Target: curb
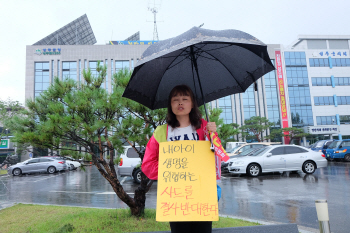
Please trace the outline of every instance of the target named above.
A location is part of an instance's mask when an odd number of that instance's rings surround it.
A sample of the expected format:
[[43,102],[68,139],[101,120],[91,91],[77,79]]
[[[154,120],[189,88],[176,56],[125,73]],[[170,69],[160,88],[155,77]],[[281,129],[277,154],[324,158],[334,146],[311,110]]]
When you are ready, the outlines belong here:
[[[262,225],[272,225],[287,224],[282,222],[266,221],[261,220],[246,218],[238,216],[231,215],[219,214],[220,217],[226,217],[231,218],[248,221],[249,222],[253,222],[258,223]],[[319,230],[314,228],[305,227],[300,225],[297,225],[298,229],[300,233],[319,233]]]

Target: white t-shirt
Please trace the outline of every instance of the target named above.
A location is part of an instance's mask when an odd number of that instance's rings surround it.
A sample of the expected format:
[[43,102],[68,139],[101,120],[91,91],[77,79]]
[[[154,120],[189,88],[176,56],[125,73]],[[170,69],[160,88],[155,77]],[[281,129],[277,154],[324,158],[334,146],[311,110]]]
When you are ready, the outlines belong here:
[[169,124],[168,126],[168,130],[167,141],[171,141],[186,140],[199,140],[199,137],[197,132],[195,128],[190,125],[186,127],[180,128],[175,128],[173,129]]

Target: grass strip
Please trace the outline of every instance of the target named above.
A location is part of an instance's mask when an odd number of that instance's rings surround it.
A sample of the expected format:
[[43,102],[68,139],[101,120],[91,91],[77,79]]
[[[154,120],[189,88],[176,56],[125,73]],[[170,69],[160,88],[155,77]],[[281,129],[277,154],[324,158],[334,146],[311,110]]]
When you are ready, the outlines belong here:
[[7,174],[7,170],[0,170],[0,175],[2,175]]
[[[75,207],[49,206],[26,204],[18,204],[12,207],[0,210],[0,224],[2,233],[12,232],[39,233],[43,232],[48,233],[84,232],[111,232],[115,233],[130,232],[165,231],[170,231],[169,222],[155,222],[156,214],[155,209],[146,209],[144,217],[133,217],[128,209],[100,209]],[[213,228],[248,226],[259,225],[259,224],[241,220],[223,217],[220,217],[220,221],[213,223]]]

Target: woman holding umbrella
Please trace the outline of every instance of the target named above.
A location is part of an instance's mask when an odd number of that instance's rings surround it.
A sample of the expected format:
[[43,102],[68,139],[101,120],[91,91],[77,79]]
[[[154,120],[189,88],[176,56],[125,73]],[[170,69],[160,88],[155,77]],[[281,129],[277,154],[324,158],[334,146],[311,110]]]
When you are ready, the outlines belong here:
[[[203,119],[199,110],[196,100],[192,91],[187,85],[178,85],[172,89],[169,95],[168,102],[167,124],[158,127],[149,141],[147,145],[142,165],[142,171],[150,180],[158,180],[158,169],[159,147],[159,142],[182,140],[209,140],[209,131],[216,133],[216,126],[215,122],[208,122]],[[171,232],[179,232],[184,233],[189,232],[193,233],[198,232],[204,233],[212,231],[212,222],[170,222]],[[221,170],[221,163],[220,158],[216,156],[217,179],[220,179]],[[220,191],[218,189],[218,200]]]

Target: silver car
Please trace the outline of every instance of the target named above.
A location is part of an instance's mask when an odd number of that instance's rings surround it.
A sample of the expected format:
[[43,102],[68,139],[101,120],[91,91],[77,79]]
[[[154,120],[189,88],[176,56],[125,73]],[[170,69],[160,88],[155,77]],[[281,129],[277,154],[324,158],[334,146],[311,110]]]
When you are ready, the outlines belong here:
[[273,146],[268,146],[260,149],[246,156],[237,156],[229,160],[228,169],[230,173],[235,174],[246,174],[252,176],[257,176],[263,173],[272,172],[295,171],[301,170],[305,173],[310,174],[314,173],[317,168],[326,167],[327,165],[327,161],[324,154],[320,152],[316,152],[305,148],[300,146],[292,145],[275,145]]
[[34,158],[16,164],[8,168],[8,174],[11,175],[17,176],[26,173],[47,172],[51,174],[55,173],[57,171],[66,170],[67,168],[66,162],[63,160],[57,160],[50,158]]

